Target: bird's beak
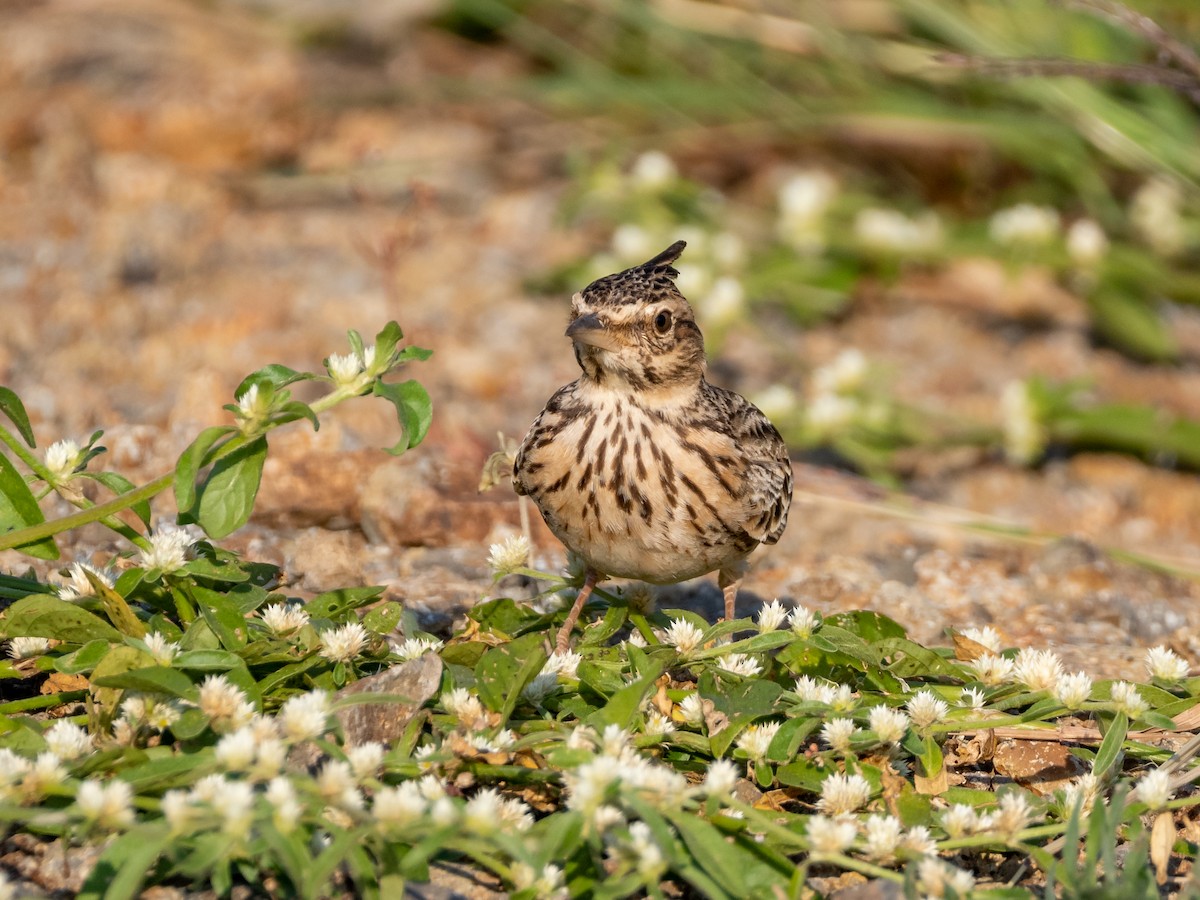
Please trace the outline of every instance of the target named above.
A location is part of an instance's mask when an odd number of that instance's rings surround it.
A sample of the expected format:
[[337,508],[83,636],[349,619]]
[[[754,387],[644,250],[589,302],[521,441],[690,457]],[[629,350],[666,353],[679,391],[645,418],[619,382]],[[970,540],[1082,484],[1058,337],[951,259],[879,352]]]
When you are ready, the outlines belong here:
[[612,351],[616,350],[619,345],[611,331],[607,329],[596,313],[588,313],[573,320],[568,327],[565,334],[577,344],[594,347],[605,350]]

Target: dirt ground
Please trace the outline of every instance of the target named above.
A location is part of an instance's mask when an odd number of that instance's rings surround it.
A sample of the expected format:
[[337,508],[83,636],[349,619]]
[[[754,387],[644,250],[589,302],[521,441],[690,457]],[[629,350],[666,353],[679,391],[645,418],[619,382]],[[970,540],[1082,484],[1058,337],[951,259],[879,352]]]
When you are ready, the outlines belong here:
[[[563,329],[569,297],[533,297],[526,280],[594,250],[603,236],[565,231],[556,224],[568,150],[601,142],[604,123],[558,121],[512,95],[477,101],[445,84],[518,78],[523,64],[502,49],[473,46],[393,14],[390,41],[363,51],[304,49],[295,39],[296,23],[252,15],[234,6],[151,0],[26,0],[0,6],[0,381],[24,397],[42,445],[104,428],[110,468],[140,480],[165,472],[200,428],[228,420],[221,407],[245,374],[272,361],[312,371],[329,352],[343,352],[348,327],[370,335],[392,318],[434,358],[411,368],[435,400],[435,423],[424,445],[398,460],[377,449],[396,440],[390,408],[364,400],[337,409],[315,434],[300,424],[275,435],[255,518],[226,545],[285,566],[294,594],[375,582],[417,610],[428,627],[445,630],[473,602],[494,590],[486,569],[487,545],[518,528],[518,501],[508,488],[478,494],[479,470],[501,433],[519,438],[551,392],[577,372]],[[787,535],[761,555],[744,588],[743,603],[782,596],[827,611],[874,607],[898,619],[919,642],[944,641],[946,627],[995,624],[1013,644],[1052,647],[1095,676],[1141,677],[1144,647],[1167,642],[1194,662],[1200,655],[1197,583],[1110,561],[1097,546],[1157,554],[1200,569],[1200,492],[1195,477],[1112,455],[1076,455],[1028,472],[976,452],[916,459],[905,497],[891,497],[863,480],[796,458],[797,494]],[[1112,401],[1156,399],[1173,412],[1200,417],[1200,369],[1140,366],[1089,342],[1079,301],[1035,278],[1014,281],[982,261],[884,293],[867,289],[846,318],[805,331],[765,321],[731,333],[711,367],[713,381],[749,393],[779,382],[802,392],[807,372],[852,345],[889,368],[901,400],[994,421],[1003,384],[1036,371],[1055,378],[1086,376]],[[989,517],[1068,538],[1036,544],[988,538],[957,523]],[[117,546],[101,529],[85,529],[66,544],[66,557],[110,554]],[[678,588],[663,602],[693,602],[715,613],[716,586],[702,582]],[[541,525],[535,534],[539,564],[560,566],[562,550]],[[1032,303],[1048,314],[1035,329],[1014,314]],[[0,567],[23,571],[27,560],[3,553]],[[170,516],[169,496],[155,507]]]

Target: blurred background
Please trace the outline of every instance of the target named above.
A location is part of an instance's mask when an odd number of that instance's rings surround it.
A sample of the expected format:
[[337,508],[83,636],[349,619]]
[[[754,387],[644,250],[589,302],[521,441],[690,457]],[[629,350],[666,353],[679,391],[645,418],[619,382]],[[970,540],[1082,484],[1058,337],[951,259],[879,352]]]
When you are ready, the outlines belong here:
[[[1165,642],[1196,662],[1200,560],[1200,143],[1200,10],[1169,0],[811,0],[374,0],[13,0],[0,7],[0,381],[23,396],[42,446],[102,429],[109,453],[95,463],[142,481],[166,471],[202,426],[228,421],[223,409],[243,375],[273,361],[311,372],[357,328],[369,337],[391,318],[434,357],[409,369],[433,394],[436,420],[426,444],[398,460],[385,455],[397,426],[381,403],[342,406],[316,434],[299,426],[275,436],[255,519],[227,545],[286,566],[292,593],[381,582],[439,629],[487,591],[486,546],[518,528],[517,502],[506,484],[480,494],[480,472],[489,453],[520,437],[551,392],[578,372],[563,332],[571,292],[685,239],[679,282],[705,326],[712,381],[751,396],[784,431],[797,463],[797,499],[785,541],[762,554],[743,601],[788,597],[823,610],[876,607],[902,622],[917,640],[943,640],[945,626],[999,624],[1012,642],[1055,646],[1097,674],[1133,674],[1143,646]],[[119,548],[104,531],[82,531],[68,553],[105,558]],[[689,585],[667,598],[715,609],[715,586]],[[537,563],[560,566],[562,548],[537,524]],[[0,565],[22,571],[28,562],[9,553]]]

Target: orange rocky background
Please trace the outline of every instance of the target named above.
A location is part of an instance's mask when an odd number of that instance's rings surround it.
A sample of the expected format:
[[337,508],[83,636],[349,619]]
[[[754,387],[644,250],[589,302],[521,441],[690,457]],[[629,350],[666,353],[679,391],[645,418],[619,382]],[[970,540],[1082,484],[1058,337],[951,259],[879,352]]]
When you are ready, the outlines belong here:
[[[507,487],[478,494],[480,471],[500,432],[518,439],[551,392],[577,371],[563,331],[569,297],[532,295],[527,280],[595,250],[605,235],[565,232],[556,222],[568,151],[603,147],[612,136],[604,120],[559,120],[504,89],[485,97],[453,86],[515,83],[527,64],[502,48],[469,45],[416,19],[415,4],[379,4],[335,46],[300,39],[308,4],[278,20],[231,5],[144,0],[26,0],[0,6],[0,382],[19,392],[29,408],[41,446],[105,429],[106,467],[143,481],[167,470],[201,427],[229,420],[222,408],[244,375],[272,361],[311,371],[356,328],[369,337],[391,318],[434,357],[409,369],[435,398],[435,424],[423,446],[396,460],[377,449],[397,439],[390,407],[363,399],[338,408],[315,434],[301,423],[275,433],[255,517],[226,546],[282,565],[297,596],[353,584],[384,584],[432,629],[446,630],[476,600],[495,591],[486,568],[487,546],[518,528],[517,500]],[[797,498],[785,540],[762,554],[745,587],[745,608],[778,595],[826,611],[873,607],[894,616],[921,642],[945,642],[945,628],[993,624],[1014,644],[1052,647],[1096,676],[1142,677],[1144,647],[1166,642],[1194,662],[1200,652],[1196,583],[1109,560],[1097,545],[1151,553],[1195,566],[1200,557],[1200,492],[1193,477],[1114,455],[1078,454],[1027,472],[972,450],[913,459],[904,502],[852,477],[797,459]],[[1158,401],[1174,412],[1200,418],[1200,372],[1138,365],[1089,343],[1081,302],[1036,278],[1012,282],[989,263],[969,262],[885,294],[866,288],[846,318],[808,330],[746,326],[729,335],[712,367],[714,381],[750,393],[778,381],[802,391],[806,372],[853,345],[890,369],[899,399],[994,421],[1003,384],[1036,371],[1058,379],[1087,375],[1108,400]],[[787,147],[739,146],[704,136],[675,150],[685,172],[702,176],[745,172],[746,190],[756,190],[755,171],[799,161]],[[990,539],[955,523],[990,516],[1070,539],[1035,542]],[[103,529],[88,527],[64,542],[65,557],[107,558],[120,548]],[[675,590],[670,602],[694,602],[715,613],[718,592],[705,582]],[[539,523],[534,536],[540,565],[561,566],[562,550]],[[29,561],[9,552],[0,567],[23,571]],[[169,496],[155,510],[171,515]]]

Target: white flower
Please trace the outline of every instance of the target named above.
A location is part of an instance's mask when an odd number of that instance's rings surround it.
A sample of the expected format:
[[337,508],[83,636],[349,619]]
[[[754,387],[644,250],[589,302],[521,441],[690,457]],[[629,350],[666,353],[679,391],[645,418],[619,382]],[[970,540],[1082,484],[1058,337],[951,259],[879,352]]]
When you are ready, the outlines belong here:
[[161,812],[175,834],[183,834],[187,832],[191,823],[193,807],[189,794],[182,790],[168,790],[162,797],[160,805]]
[[372,808],[372,815],[378,823],[386,828],[400,828],[414,823],[424,815],[428,805],[419,788],[417,782],[408,781],[394,787],[385,787],[375,792]]
[[493,788],[488,788],[478,792],[465,804],[463,819],[463,824],[470,830],[478,834],[485,835],[495,832],[499,824],[501,798],[498,792]]
[[275,636],[284,636],[296,631],[305,626],[309,621],[309,614],[298,605],[291,604],[284,602],[278,602],[267,606],[260,611],[262,621]]
[[1147,653],[1145,659],[1146,669],[1151,677],[1165,681],[1172,682],[1181,680],[1187,677],[1190,669],[1188,662],[1171,650],[1164,646],[1160,645],[1150,649]]
[[811,386],[814,394],[847,394],[856,392],[864,385],[868,372],[868,364],[865,355],[856,348],[845,348],[832,361],[813,370],[810,379]]
[[792,631],[801,637],[807,638],[816,630],[820,621],[817,615],[802,605],[797,605],[792,610],[789,616],[790,627]]
[[1153,178],[1145,183],[1136,193],[1132,199],[1129,216],[1134,228],[1154,251],[1164,256],[1171,256],[1179,252],[1185,244],[1185,231],[1180,212],[1182,194],[1177,183],[1163,178]]
[[647,230],[636,224],[627,223],[619,226],[614,231],[611,242],[612,251],[621,262],[631,263],[640,262],[652,256],[655,252],[655,246],[654,239]]
[[255,712],[254,708],[242,690],[229,682],[224,675],[210,675],[200,684],[198,707],[210,720],[210,724],[214,731],[221,733],[234,731],[249,723]]
[[[272,779],[280,773],[286,760],[288,749],[284,742],[277,737],[263,737],[255,735],[256,743],[255,762],[249,773],[253,779]],[[252,727],[250,733],[255,734]]]
[[1034,691],[1052,691],[1063,677],[1064,673],[1060,658],[1053,651],[1022,648],[1013,662],[1013,673],[1015,678]]
[[1001,650],[1001,635],[991,626],[985,626],[981,628],[969,627],[962,631],[962,635],[972,641],[979,644],[994,653],[999,654]]
[[802,701],[819,703],[829,705],[833,702],[837,692],[835,686],[825,682],[821,682],[807,675],[802,675],[795,682],[795,691]]
[[891,708],[884,705],[878,705],[870,708],[868,714],[869,726],[884,743],[896,744],[902,740],[906,732],[910,721],[909,716],[900,710]]
[[798,173],[789,179],[779,188],[778,197],[780,212],[778,231],[780,238],[800,252],[811,254],[821,252],[825,243],[823,220],[837,193],[837,183],[828,173],[821,170],[809,170]]
[[423,638],[408,638],[395,652],[400,658],[407,661],[418,658],[429,652],[436,652],[442,648],[443,642],[437,639]]
[[704,295],[710,287],[712,280],[709,270],[699,265],[691,263],[677,263],[673,265],[679,273],[674,281],[679,291],[685,296],[698,297]]
[[901,841],[902,848],[912,853],[920,855],[930,855],[937,852],[937,846],[927,826],[914,826],[905,833]]
[[1012,660],[991,652],[987,652],[970,661],[968,665],[974,672],[976,678],[985,685],[992,686],[1001,684],[1011,677],[1014,665]]
[[989,223],[989,233],[992,239],[1001,245],[1040,245],[1049,243],[1058,235],[1060,228],[1060,220],[1059,213],[1051,207],[1039,206],[1027,203],[1022,203],[1015,206],[1000,210],[993,214]]
[[68,773],[62,764],[62,760],[54,753],[50,751],[44,751],[37,756],[32,765],[27,768],[21,783],[21,790],[27,799],[39,798],[44,795],[47,790],[60,786],[66,779]]
[[796,394],[792,389],[784,385],[776,383],[769,386],[752,397],[754,404],[772,421],[789,418],[795,411],[797,404]]
[[649,826],[643,822],[633,822],[628,829],[630,838],[626,849],[633,858],[640,874],[647,878],[656,876],[663,867],[664,863],[662,852],[655,840]]
[[953,891],[955,897],[964,898],[974,889],[975,879],[971,873],[944,862],[936,857],[926,857],[918,863],[917,888],[923,898],[942,898],[947,896],[947,889]]
[[376,354],[376,345],[365,345],[359,355],[360,362],[364,371],[370,372],[375,368]]
[[668,717],[657,711],[650,713],[647,717],[643,733],[647,736],[659,736],[664,737],[675,730],[675,726]]
[[244,839],[248,834],[253,818],[253,809],[255,794],[253,786],[248,782],[243,781],[225,780],[222,784],[219,792],[212,802],[213,808],[220,813],[223,833],[234,838]]
[[992,826],[995,830],[1007,836],[1012,837],[1028,826],[1034,818],[1035,814],[1027,797],[1023,792],[1016,790],[1005,792],[999,799],[999,807],[995,815]]
[[723,276],[715,280],[711,288],[697,305],[704,321],[717,327],[736,321],[745,312],[745,290],[740,280],[731,276]]
[[768,604],[764,604],[760,610],[757,621],[758,629],[761,634],[778,630],[787,618],[788,609],[776,600]]
[[513,864],[511,871],[514,885],[519,891],[532,889],[532,895],[540,900],[565,900],[569,895],[565,885],[565,874],[561,868],[552,864],[545,865],[540,872],[536,872],[527,864],[519,862]]
[[865,841],[864,852],[868,858],[883,862],[891,861],[900,845],[903,829],[900,820],[894,816],[874,814],[868,817],[863,826]]
[[278,717],[281,723],[283,733],[288,740],[296,742],[317,738],[325,733],[330,712],[329,703],[329,695],[324,691],[316,690],[290,697],[280,709]]
[[972,806],[961,803],[956,803],[948,808],[941,814],[940,821],[942,827],[950,838],[954,839],[977,833],[980,829],[980,819],[978,814]]
[[266,799],[273,809],[273,823],[280,832],[286,834],[293,830],[302,812],[302,807],[299,802],[294,788],[290,779],[278,775],[270,781],[265,792]]
[[355,384],[359,379],[362,372],[362,363],[358,356],[353,353],[344,355],[333,353],[324,361],[327,369],[336,386],[345,387]]
[[168,574],[177,571],[186,564],[192,547],[195,542],[185,529],[163,524],[149,538],[150,548],[140,550],[143,563],[146,568],[159,570]]
[[985,701],[985,696],[982,690],[978,688],[969,688],[961,691],[958,701],[959,705],[970,709],[976,712],[982,712]]
[[113,587],[114,579],[111,570],[98,568],[84,562],[76,562],[71,565],[67,571],[67,580],[56,588],[61,599],[73,602],[83,598],[95,596],[96,592],[85,573],[90,572],[109,588]]
[[814,853],[836,854],[845,851],[853,842],[858,831],[853,820],[833,818],[823,815],[815,815],[810,818],[806,827],[806,835]]
[[562,652],[556,651],[550,654],[541,672],[546,674],[553,673],[565,678],[577,679],[577,671],[582,658],[581,654],[569,651]]
[[1030,394],[1029,385],[1023,381],[1012,381],[1007,384],[1001,396],[1002,425],[1005,454],[1010,461],[1019,465],[1027,465],[1038,459],[1046,448],[1047,436],[1036,406]]
[[1135,790],[1136,799],[1146,804],[1152,810],[1159,810],[1165,807],[1170,800],[1172,795],[1169,773],[1161,768],[1153,770],[1141,778],[1137,783]]
[[1075,779],[1063,788],[1063,805],[1066,813],[1070,814],[1074,809],[1076,804],[1080,804],[1080,814],[1085,815],[1091,811],[1100,792],[1100,780],[1092,773],[1088,773]]
[[256,751],[256,740],[253,731],[247,726],[225,735],[218,741],[215,750],[216,761],[229,771],[242,771],[250,767],[254,759]]
[[325,762],[316,778],[317,787],[324,800],[347,811],[353,811],[363,808],[363,797],[357,786],[350,764],[346,761],[330,759]]
[[915,725],[919,728],[925,728],[944,719],[950,710],[948,704],[928,690],[922,690],[911,697],[906,705],[910,717]]
[[1082,218],[1072,223],[1067,232],[1066,244],[1069,257],[1076,266],[1083,268],[1089,268],[1095,265],[1106,255],[1109,245],[1108,238],[1102,227],[1092,219]]
[[820,734],[821,738],[837,753],[844,755],[851,753],[851,742],[855,729],[855,723],[850,718],[835,718],[827,721],[821,729]]
[[942,222],[935,212],[926,211],[912,218],[897,210],[881,208],[867,208],[860,211],[855,219],[854,228],[856,239],[867,248],[880,252],[892,254],[921,254],[937,249],[943,241]]
[[661,639],[667,643],[674,645],[681,657],[686,657],[698,648],[703,638],[703,631],[686,619],[682,618],[672,620],[671,625],[660,634]]
[[158,632],[153,632],[145,636],[143,640],[149,653],[157,664],[165,666],[170,664],[179,648],[179,643],[168,641],[165,636]]
[[92,753],[92,740],[86,730],[65,720],[59,720],[44,732],[43,737],[47,744],[47,748],[57,756],[65,760],[73,760]]
[[819,436],[824,437],[836,435],[841,432],[858,417],[860,406],[856,399],[835,394],[822,393],[814,395],[805,408],[805,418],[810,428]]
[[371,741],[343,749],[356,779],[360,781],[375,777],[383,761],[385,754],[385,749],[383,743]]
[[76,803],[85,820],[104,829],[116,830],[132,825],[135,819],[132,803],[133,792],[129,783],[117,778],[111,778],[106,785],[95,779],[87,779],[80,784],[76,794]]
[[630,179],[635,187],[649,191],[657,191],[671,184],[677,176],[677,169],[672,159],[662,151],[652,150],[641,154],[635,160],[630,171]]
[[756,761],[761,760],[765,757],[771,743],[782,724],[778,722],[769,722],[749,726],[738,737],[736,741],[737,746],[745,751],[751,759]]
[[605,727],[600,739],[600,746],[604,753],[612,755],[620,755],[630,744],[630,733],[615,724],[610,724]]
[[75,441],[68,439],[64,439],[51,444],[46,450],[44,459],[46,468],[51,476],[54,483],[60,483],[70,479],[80,461],[81,449]]
[[1058,702],[1067,708],[1073,710],[1079,709],[1090,697],[1093,685],[1092,679],[1084,671],[1079,671],[1073,674],[1061,676],[1051,690],[1051,696]]
[[528,566],[532,548],[530,541],[525,535],[515,535],[509,537],[502,542],[491,545],[488,560],[488,564],[496,578],[509,575]]
[[255,383],[240,395],[235,397],[237,411],[235,415],[243,432],[250,432],[269,411],[269,405],[264,394],[260,396],[259,384]]
[[1150,705],[1140,694],[1135,684],[1118,680],[1111,685],[1111,699],[1114,710],[1125,713],[1131,719],[1138,719],[1148,711]]
[[726,796],[732,792],[740,775],[738,767],[731,761],[719,758],[711,763],[706,774],[702,787],[704,793],[709,795]]
[[49,648],[49,638],[23,636],[10,639],[7,651],[9,657],[15,660],[35,658],[44,654]]
[[525,685],[521,692],[522,696],[534,705],[540,705],[543,700],[558,688],[558,675],[553,672],[542,672],[534,677],[530,682]]
[[441,703],[448,713],[459,719],[467,729],[476,729],[482,727],[486,724],[486,714],[480,701],[465,688],[456,688],[442,694]]
[[321,644],[320,655],[335,662],[348,662],[358,657],[361,652],[369,641],[369,634],[360,622],[351,622],[342,626],[321,632],[319,636]]
[[693,726],[702,726],[705,722],[705,717],[703,705],[703,701],[698,692],[690,692],[679,704],[680,713],[686,723]]
[[832,773],[822,782],[821,795],[817,805],[820,810],[828,815],[839,816],[855,812],[867,803],[871,794],[871,784],[862,776],[856,773]]
[[762,672],[762,667],[754,657],[740,653],[728,653],[718,657],[717,664],[722,670],[743,677],[751,677]]
[[630,633],[623,643],[625,643],[640,648],[644,648],[648,646],[646,638],[638,629],[634,628]]
[[716,234],[711,240],[711,255],[716,264],[726,270],[735,270],[741,267],[745,260],[746,253],[744,241],[734,232],[724,231]]

